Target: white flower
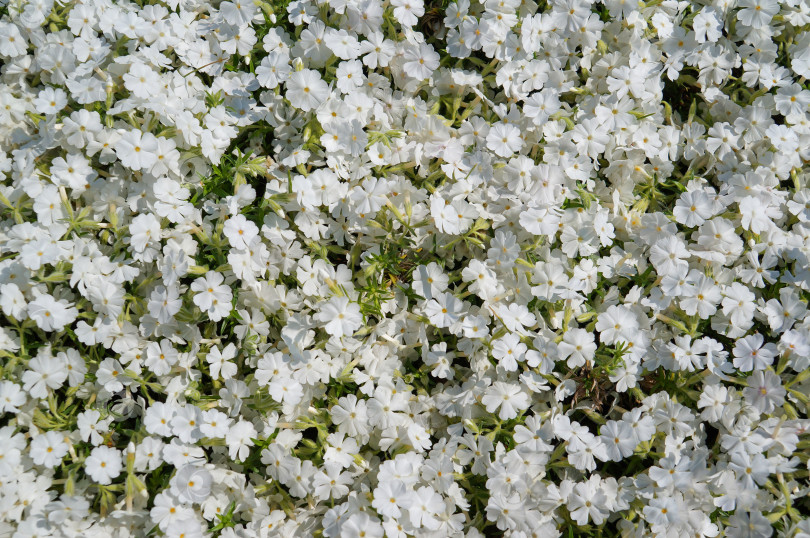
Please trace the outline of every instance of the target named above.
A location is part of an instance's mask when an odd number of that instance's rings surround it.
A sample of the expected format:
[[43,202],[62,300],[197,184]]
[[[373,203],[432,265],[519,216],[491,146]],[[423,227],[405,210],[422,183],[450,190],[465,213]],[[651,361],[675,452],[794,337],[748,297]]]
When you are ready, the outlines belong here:
[[360,313],[360,307],[355,303],[350,302],[347,297],[335,297],[323,303],[315,317],[316,320],[323,324],[324,329],[331,335],[339,338],[345,335],[352,335],[362,324],[362,317]]
[[629,309],[617,306],[611,306],[604,312],[599,314],[595,328],[600,334],[600,341],[607,345],[611,345],[619,341],[629,342],[634,340],[638,330],[639,326],[634,314]]
[[5,380],[0,382],[0,413],[15,413],[19,411],[19,407],[25,404],[27,399],[25,394],[19,385],[10,381]]
[[407,498],[407,505],[411,524],[417,528],[423,527],[430,530],[434,530],[439,527],[440,521],[435,517],[443,503],[442,498],[431,486],[424,486],[412,492]]
[[67,95],[62,89],[46,88],[39,92],[39,94],[34,103],[36,110],[42,114],[49,115],[55,114],[64,108],[67,103]]
[[558,348],[561,359],[567,359],[567,363],[569,367],[574,368],[581,366],[592,360],[597,347],[594,341],[594,336],[583,329],[575,328],[564,333],[563,340],[559,343]]
[[329,93],[329,87],[321,78],[317,71],[309,69],[292,72],[286,82],[287,91],[285,95],[292,105],[306,112],[315,108],[325,101]]
[[515,125],[503,123],[496,123],[489,131],[486,138],[487,146],[490,149],[497,155],[501,157],[509,157],[522,148],[523,141],[520,135],[520,131]]
[[134,170],[142,170],[151,168],[157,161],[158,140],[152,133],[135,130],[129,130],[122,133],[115,145],[115,151],[117,156],[123,165]]
[[45,331],[61,331],[65,326],[73,323],[78,315],[78,310],[67,301],[63,299],[57,300],[52,296],[44,293],[32,301],[28,305],[28,313],[30,318],[35,321],[38,327]]
[[197,279],[191,284],[191,290],[197,293],[194,296],[193,301],[200,309],[206,312],[212,321],[219,321],[232,310],[232,306],[231,302],[233,297],[230,287],[224,284],[224,278],[222,274],[215,271],[208,271],[205,276]]
[[157,286],[152,292],[147,306],[149,313],[161,323],[166,323],[170,321],[174,315],[178,313],[182,307],[182,302],[177,289],[173,287],[167,288],[163,286]]
[[194,503],[201,503],[207,498],[211,491],[212,481],[212,476],[210,472],[205,469],[195,465],[183,465],[177,472],[171,481],[171,490],[174,495],[183,502]]
[[18,320],[23,320],[27,317],[26,310],[26,301],[24,296],[17,285],[12,283],[0,284],[0,307],[6,315]]
[[428,318],[430,323],[440,328],[454,327],[460,322],[462,313],[464,309],[464,304],[460,301],[451,293],[445,292],[427,302],[424,308],[425,314]]
[[56,467],[67,453],[68,449],[64,434],[56,431],[48,431],[32,439],[29,454],[36,465],[40,465],[51,468]]
[[247,458],[250,448],[254,444],[251,439],[257,437],[257,432],[253,425],[249,422],[244,421],[240,421],[231,427],[225,437],[225,441],[229,449],[229,455],[231,459],[241,461]]
[[405,56],[406,61],[403,67],[404,71],[411,77],[417,80],[423,80],[429,78],[438,66],[440,57],[435,51],[432,46],[426,43],[420,43],[417,47],[413,47],[408,49]]
[[607,509],[608,499],[604,492],[599,486],[599,476],[593,476],[589,481],[579,483],[575,485],[567,500],[567,505],[572,518],[576,521],[578,525],[586,525],[591,519],[595,525],[599,525],[603,522],[609,513]]
[[122,468],[122,456],[119,450],[105,446],[102,446],[94,448],[84,462],[84,466],[85,470],[92,480],[98,484],[107,485],[111,484],[112,480],[118,477]]
[[150,342],[146,349],[146,359],[143,364],[151,371],[160,376],[168,374],[173,366],[178,362],[178,353],[174,348],[169,340],[163,339],[159,344],[156,342]]
[[46,346],[33,358],[28,362],[28,369],[22,375],[23,389],[35,398],[43,398],[47,396],[49,390],[55,390],[59,389],[67,378],[67,371],[63,362],[56,358],[50,355],[50,349]]
[[160,79],[152,69],[143,63],[135,62],[129,67],[129,72],[123,75],[123,80],[126,87],[133,95],[145,99],[150,97],[154,91],[156,86],[160,83]]
[[217,379],[221,378],[225,380],[229,379],[237,373],[237,367],[230,360],[236,357],[236,348],[234,344],[230,343],[221,352],[218,347],[214,346],[210,349],[206,358],[209,365],[211,377]]
[[393,11],[397,21],[404,26],[413,26],[418,22],[418,18],[425,14],[424,5],[423,0],[392,0]]
[[250,221],[243,215],[239,214],[227,220],[224,226],[223,230],[231,246],[236,249],[247,249],[253,239],[258,236],[259,230],[255,223]]
[[781,406],[785,400],[786,390],[782,385],[779,376],[769,371],[756,370],[746,381],[748,386],[743,391],[746,401],[755,407],[762,413],[770,413],[777,406]]
[[27,40],[23,37],[16,25],[10,22],[3,21],[0,25],[0,55],[7,57],[15,57],[25,55],[28,44]]
[[676,204],[673,210],[673,214],[678,222],[688,227],[698,226],[711,216],[712,212],[708,197],[704,191],[690,191],[681,195]]
[[710,7],[707,7],[700,10],[693,20],[693,27],[695,31],[697,41],[700,43],[707,41],[714,42],[718,40],[722,34],[723,24],[715,9]]
[[119,361],[111,358],[107,358],[100,363],[96,372],[96,376],[99,383],[108,391],[112,393],[122,391],[124,386],[123,381],[130,382],[124,372],[124,368]]
[[98,445],[102,443],[103,439],[102,435],[108,431],[109,424],[112,420],[112,417],[104,420],[100,420],[100,411],[91,409],[79,414],[77,418],[77,424],[80,433],[81,439],[94,445]]
[[495,358],[499,360],[499,364],[507,371],[516,371],[518,367],[518,362],[524,361],[528,347],[521,342],[519,336],[511,333],[510,333],[494,341],[492,345],[493,349],[492,353]]
[[161,230],[159,221],[153,214],[142,214],[135,217],[129,227],[130,235],[130,243],[137,252],[143,252],[148,246],[154,246],[154,243],[160,241],[161,235]]
[[486,408],[488,412],[492,413],[499,408],[498,417],[503,420],[514,418],[518,415],[519,411],[525,410],[529,404],[529,397],[519,389],[521,388],[513,384],[497,381],[493,385],[487,388],[481,402]]

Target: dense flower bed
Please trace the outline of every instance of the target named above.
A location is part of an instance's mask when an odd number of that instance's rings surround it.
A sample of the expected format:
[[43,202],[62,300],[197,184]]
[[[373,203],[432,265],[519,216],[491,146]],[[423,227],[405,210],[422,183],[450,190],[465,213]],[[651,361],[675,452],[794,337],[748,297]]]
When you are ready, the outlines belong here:
[[423,0],[167,1],[162,2],[6,0],[0,6],[0,357],[0,536],[368,537],[593,536],[810,536],[808,483],[810,357],[810,4],[805,0],[629,1],[621,0],[462,0],[425,4]]

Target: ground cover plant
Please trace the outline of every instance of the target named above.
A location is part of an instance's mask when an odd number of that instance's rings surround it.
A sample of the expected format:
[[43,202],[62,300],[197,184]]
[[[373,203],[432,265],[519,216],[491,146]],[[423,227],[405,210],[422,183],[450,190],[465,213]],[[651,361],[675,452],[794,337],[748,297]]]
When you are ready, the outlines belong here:
[[807,0],[604,0],[474,0],[112,1],[1,0],[0,22],[0,536],[340,537],[767,536],[809,537],[810,371],[810,6]]

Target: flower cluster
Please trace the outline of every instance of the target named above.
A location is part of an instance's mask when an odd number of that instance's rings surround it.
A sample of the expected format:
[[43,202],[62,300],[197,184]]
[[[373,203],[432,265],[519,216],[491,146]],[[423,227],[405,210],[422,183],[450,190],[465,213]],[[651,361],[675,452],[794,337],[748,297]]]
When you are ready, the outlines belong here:
[[810,3],[806,0],[599,0],[280,0],[137,0],[8,0],[0,5],[0,536],[338,537],[629,536],[810,536],[810,312]]

